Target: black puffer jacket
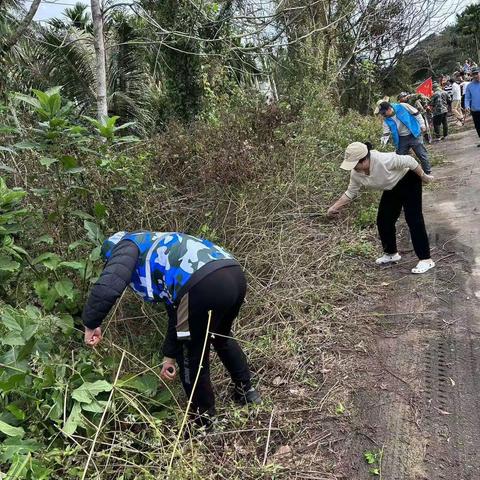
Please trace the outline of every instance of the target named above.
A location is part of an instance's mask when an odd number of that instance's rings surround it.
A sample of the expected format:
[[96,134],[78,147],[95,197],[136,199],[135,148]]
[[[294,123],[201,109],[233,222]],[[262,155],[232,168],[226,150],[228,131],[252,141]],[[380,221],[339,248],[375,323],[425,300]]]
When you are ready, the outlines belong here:
[[83,310],[82,319],[86,327],[93,329],[101,325],[102,322],[130,282],[137,263],[139,252],[138,248],[133,242],[127,241],[121,241],[115,247],[110,258],[105,267],[102,273],[93,287]]

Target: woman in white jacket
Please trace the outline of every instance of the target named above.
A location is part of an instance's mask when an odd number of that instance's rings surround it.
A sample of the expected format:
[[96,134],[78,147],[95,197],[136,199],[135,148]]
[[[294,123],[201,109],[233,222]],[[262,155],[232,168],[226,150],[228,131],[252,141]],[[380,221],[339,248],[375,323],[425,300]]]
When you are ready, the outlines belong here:
[[334,218],[340,210],[358,196],[361,187],[367,187],[383,191],[378,210],[377,221],[378,230],[384,251],[384,255],[375,261],[379,265],[398,262],[402,257],[398,254],[396,239],[396,223],[403,207],[407,224],[409,228],[414,250],[419,259],[417,266],[412,269],[412,273],[425,273],[436,265],[430,257],[430,248],[422,211],[422,182],[428,183],[433,181],[433,176],[425,174],[421,167],[415,159],[408,155],[398,155],[393,152],[380,152],[371,149],[371,145],[358,142],[354,142],[347,147],[344,160],[340,168],[350,171],[350,183],[345,193],[329,208],[327,213],[330,218]]

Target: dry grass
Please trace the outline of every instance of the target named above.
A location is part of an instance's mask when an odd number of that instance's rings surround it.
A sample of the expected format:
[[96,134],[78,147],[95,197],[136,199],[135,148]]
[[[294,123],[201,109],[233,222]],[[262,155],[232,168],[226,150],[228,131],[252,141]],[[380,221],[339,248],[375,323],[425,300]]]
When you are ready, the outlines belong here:
[[[264,399],[263,405],[252,409],[235,407],[230,399],[229,381],[217,358],[212,361],[212,375],[217,395],[218,422],[213,432],[180,442],[178,452],[174,451],[176,437],[186,402],[178,386],[173,386],[168,418],[160,419],[150,415],[151,400],[117,387],[112,398],[112,407],[107,411],[100,431],[91,436],[74,436],[69,440],[76,449],[77,478],[139,480],[166,478],[170,457],[174,456],[171,479],[249,479],[274,478],[331,480],[345,478],[349,453],[343,449],[350,431],[350,379],[355,373],[357,356],[364,353],[364,327],[356,316],[362,297],[375,280],[367,274],[373,250],[370,233],[355,226],[353,211],[337,223],[328,222],[324,214],[333,197],[340,194],[348,180],[336,170],[341,149],[331,150],[315,159],[316,145],[290,136],[292,132],[285,126],[283,138],[266,138],[263,132],[257,146],[252,141],[234,165],[255,162],[255,173],[244,178],[244,169],[228,172],[227,181],[210,183],[205,175],[194,176],[206,158],[195,157],[192,138],[185,133],[171,137],[173,144],[166,159],[164,140],[140,156],[144,145],[129,153],[121,165],[106,171],[91,167],[84,183],[95,186],[92,201],[98,196],[106,205],[110,214],[106,228],[109,232],[121,229],[174,230],[203,235],[227,247],[246,269],[249,287],[246,301],[235,328],[235,336],[245,348],[254,376],[254,380]],[[127,295],[107,323],[105,345],[94,354],[99,359],[114,352],[117,359],[124,358],[122,372],[152,373],[159,378],[160,353],[164,316]],[[128,188],[124,194],[112,193],[109,187],[125,183]],[[30,178],[28,183],[46,183],[46,178]],[[35,167],[26,168],[24,183]],[[51,230],[60,241],[63,236],[51,226]]]

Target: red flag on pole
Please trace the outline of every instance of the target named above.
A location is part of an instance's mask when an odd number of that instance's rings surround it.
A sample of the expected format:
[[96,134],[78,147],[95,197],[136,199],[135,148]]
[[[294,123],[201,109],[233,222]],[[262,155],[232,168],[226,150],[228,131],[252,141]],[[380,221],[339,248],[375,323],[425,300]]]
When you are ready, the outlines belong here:
[[418,87],[417,86],[416,92],[424,95],[430,98],[433,94],[433,88],[432,79],[431,77],[426,80]]

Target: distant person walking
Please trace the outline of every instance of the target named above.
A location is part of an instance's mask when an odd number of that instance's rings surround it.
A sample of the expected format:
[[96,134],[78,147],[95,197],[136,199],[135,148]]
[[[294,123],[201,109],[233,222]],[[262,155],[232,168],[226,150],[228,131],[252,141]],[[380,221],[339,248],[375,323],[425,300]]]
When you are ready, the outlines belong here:
[[[446,92],[442,89],[439,83],[435,82],[433,85],[434,93],[430,100],[430,104],[432,108],[433,122],[436,140],[445,139],[448,135],[448,125],[447,121],[448,105],[448,96]],[[443,135],[440,134],[440,125],[444,126],[443,127]]]
[[465,91],[467,86],[470,82],[471,81],[467,80],[466,76],[462,75],[459,78],[460,82],[461,94],[461,106],[463,111],[465,108]]
[[398,262],[401,258],[398,252],[396,240],[396,223],[403,208],[415,252],[419,259],[416,267],[412,269],[412,273],[421,274],[426,272],[436,265],[430,257],[430,248],[422,211],[422,181],[426,183],[433,181],[433,176],[427,175],[413,157],[406,155],[399,155],[393,152],[381,152],[371,149],[371,145],[367,143],[354,142],[347,147],[341,168],[350,172],[350,182],[346,191],[328,210],[327,214],[331,219],[339,214],[340,210],[358,196],[361,186],[383,191],[378,210],[377,225],[384,252],[384,255],[376,260],[376,264],[383,265]]
[[442,78],[442,80],[441,85],[443,90],[447,93],[448,98],[447,99],[447,103],[448,111],[451,111],[452,103],[452,84],[449,77],[446,76]]
[[[472,69],[472,80],[467,86],[465,92],[465,109],[467,113],[471,113],[478,136],[480,137],[480,67],[476,67]],[[480,143],[476,146],[480,147]]]
[[458,77],[456,79],[450,78],[449,81],[452,87],[452,112],[457,120],[459,126],[464,125],[464,116],[461,110],[461,90],[460,83]]
[[424,144],[422,135],[426,130],[424,118],[418,110],[407,103],[390,103],[384,100],[379,100],[374,113],[379,114],[384,118],[383,129],[382,143],[386,143],[391,134],[398,155],[406,155],[412,149],[421,162],[423,170],[428,174],[431,172],[431,168],[427,151]]

